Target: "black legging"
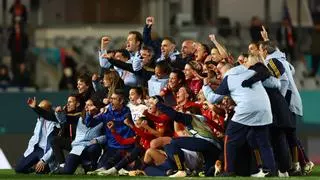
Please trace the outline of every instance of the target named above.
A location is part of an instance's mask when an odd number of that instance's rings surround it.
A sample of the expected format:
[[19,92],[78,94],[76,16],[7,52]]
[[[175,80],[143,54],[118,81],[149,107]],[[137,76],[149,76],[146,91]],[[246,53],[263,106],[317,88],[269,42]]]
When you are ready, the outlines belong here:
[[184,170],[184,163],[185,161],[184,157],[184,153],[181,149],[186,149],[192,151],[199,152],[203,154],[205,163],[205,172],[208,177],[214,173],[212,172],[207,171],[212,167],[213,167],[220,154],[220,150],[212,143],[207,140],[199,138],[191,137],[179,137],[172,139],[172,140],[170,144],[165,146],[165,150],[169,158],[176,163],[178,170]]

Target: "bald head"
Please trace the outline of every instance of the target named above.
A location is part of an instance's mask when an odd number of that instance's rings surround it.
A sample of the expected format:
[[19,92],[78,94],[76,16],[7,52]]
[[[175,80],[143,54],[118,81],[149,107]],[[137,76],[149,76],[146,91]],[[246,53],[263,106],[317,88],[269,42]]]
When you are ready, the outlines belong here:
[[43,109],[47,111],[50,111],[52,107],[52,104],[47,100],[42,100],[39,104],[38,106]]
[[195,51],[194,42],[193,40],[186,40],[184,41],[183,41],[181,49],[182,58],[189,57],[187,56],[191,56],[193,55]]
[[220,72],[223,77],[224,77],[224,75],[227,71],[233,67],[230,63],[227,63],[221,67]]

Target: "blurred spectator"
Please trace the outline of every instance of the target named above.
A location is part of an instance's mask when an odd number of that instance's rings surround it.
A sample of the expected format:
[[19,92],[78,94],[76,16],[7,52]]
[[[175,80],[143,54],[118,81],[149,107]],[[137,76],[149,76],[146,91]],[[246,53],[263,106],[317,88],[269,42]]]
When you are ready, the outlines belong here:
[[262,28],[262,23],[258,16],[253,16],[251,20],[250,33],[252,41],[255,42],[263,41],[262,37],[261,36],[260,31],[264,30]]
[[317,23],[315,26],[315,28],[311,35],[311,37],[312,41],[310,50],[312,55],[312,70],[309,76],[313,76],[314,77],[317,73],[319,67],[320,55],[320,48],[319,50],[320,44],[320,23]]
[[62,50],[63,54],[61,61],[63,68],[63,74],[61,80],[60,78],[59,86],[59,90],[72,90],[76,89],[76,70],[77,64],[68,51],[66,51]]
[[15,2],[11,7],[9,11],[12,16],[12,22],[13,24],[18,23],[25,24],[27,21],[27,11],[26,7],[23,4],[22,5],[20,0],[15,0]]
[[27,49],[29,44],[27,35],[22,31],[20,24],[16,23],[13,30],[9,37],[8,44],[8,49],[10,50],[11,54],[11,66],[12,72],[14,76],[18,73],[19,65],[19,64],[24,63],[25,63],[25,58]]
[[72,69],[71,67],[65,67],[63,71],[63,75],[61,79],[60,78],[59,86],[59,90],[72,90],[76,89],[76,77],[75,73]]
[[0,65],[0,88],[7,88],[9,85],[11,80],[9,74],[9,70],[7,66],[5,65]]
[[30,73],[27,69],[25,64],[24,63],[20,63],[22,64],[19,64],[19,68],[17,74],[15,74],[12,81],[12,85],[14,86],[23,87],[27,87],[32,86],[30,75]]
[[295,60],[294,52],[295,48],[296,40],[296,34],[294,29],[291,24],[289,19],[288,18],[284,18],[280,26],[277,31],[277,40],[281,51],[285,52],[288,57],[289,54],[291,62],[292,61]]

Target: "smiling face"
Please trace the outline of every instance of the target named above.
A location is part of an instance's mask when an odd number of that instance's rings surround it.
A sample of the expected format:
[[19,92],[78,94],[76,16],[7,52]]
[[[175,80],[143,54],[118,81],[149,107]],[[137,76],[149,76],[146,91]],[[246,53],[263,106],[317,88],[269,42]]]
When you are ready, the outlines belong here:
[[86,101],[85,106],[85,111],[88,112],[89,112],[89,109],[94,106],[93,101],[90,99]]
[[106,89],[107,88],[111,87],[112,83],[112,79],[108,76],[110,75],[104,75],[103,81],[103,85]]
[[88,91],[89,87],[84,81],[78,80],[77,83],[77,87],[78,91],[80,94],[85,92]]
[[252,43],[250,45],[249,43],[248,49],[249,53],[253,55],[259,55],[259,49],[257,45]]
[[187,101],[189,97],[189,95],[185,87],[181,87],[177,93],[176,101],[178,105],[179,104]]
[[167,41],[166,39],[162,41],[161,46],[161,52],[164,57],[168,57],[170,53],[171,52],[173,51],[175,47],[173,43],[171,43],[168,39]]
[[72,96],[69,96],[67,102],[67,107],[66,105],[67,109],[67,112],[71,112],[75,111],[78,106],[79,106],[79,102],[78,104],[76,97]]
[[182,43],[181,52],[182,58],[185,58],[194,54],[195,50],[194,46],[193,45],[194,42],[190,40],[187,40]]
[[178,84],[182,81],[180,79],[179,81],[178,75],[175,73],[171,72],[169,76],[169,79],[168,84],[171,89],[174,89],[180,85]]
[[184,70],[184,72],[186,79],[192,79],[194,77],[193,72],[193,71],[192,67],[188,64],[186,64]]

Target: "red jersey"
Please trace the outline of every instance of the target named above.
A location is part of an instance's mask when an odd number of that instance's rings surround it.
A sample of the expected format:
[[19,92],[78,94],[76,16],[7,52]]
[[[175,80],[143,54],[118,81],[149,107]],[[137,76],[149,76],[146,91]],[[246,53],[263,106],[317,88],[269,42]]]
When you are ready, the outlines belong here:
[[156,129],[159,132],[163,130],[163,136],[167,136],[171,137],[173,134],[173,121],[171,121],[170,117],[165,114],[162,114],[158,116],[151,114],[147,111],[144,111],[143,115],[145,115],[147,119],[151,120],[155,123]]
[[[136,136],[128,138],[124,138],[117,133],[116,132],[112,132],[112,134],[115,138],[118,143],[122,145],[134,144],[138,139],[139,144],[146,150],[150,148],[150,144],[151,140],[155,139],[156,137],[150,133],[146,132],[143,130],[134,126],[132,129],[135,131],[136,135]],[[138,136],[140,138],[135,138]]]

